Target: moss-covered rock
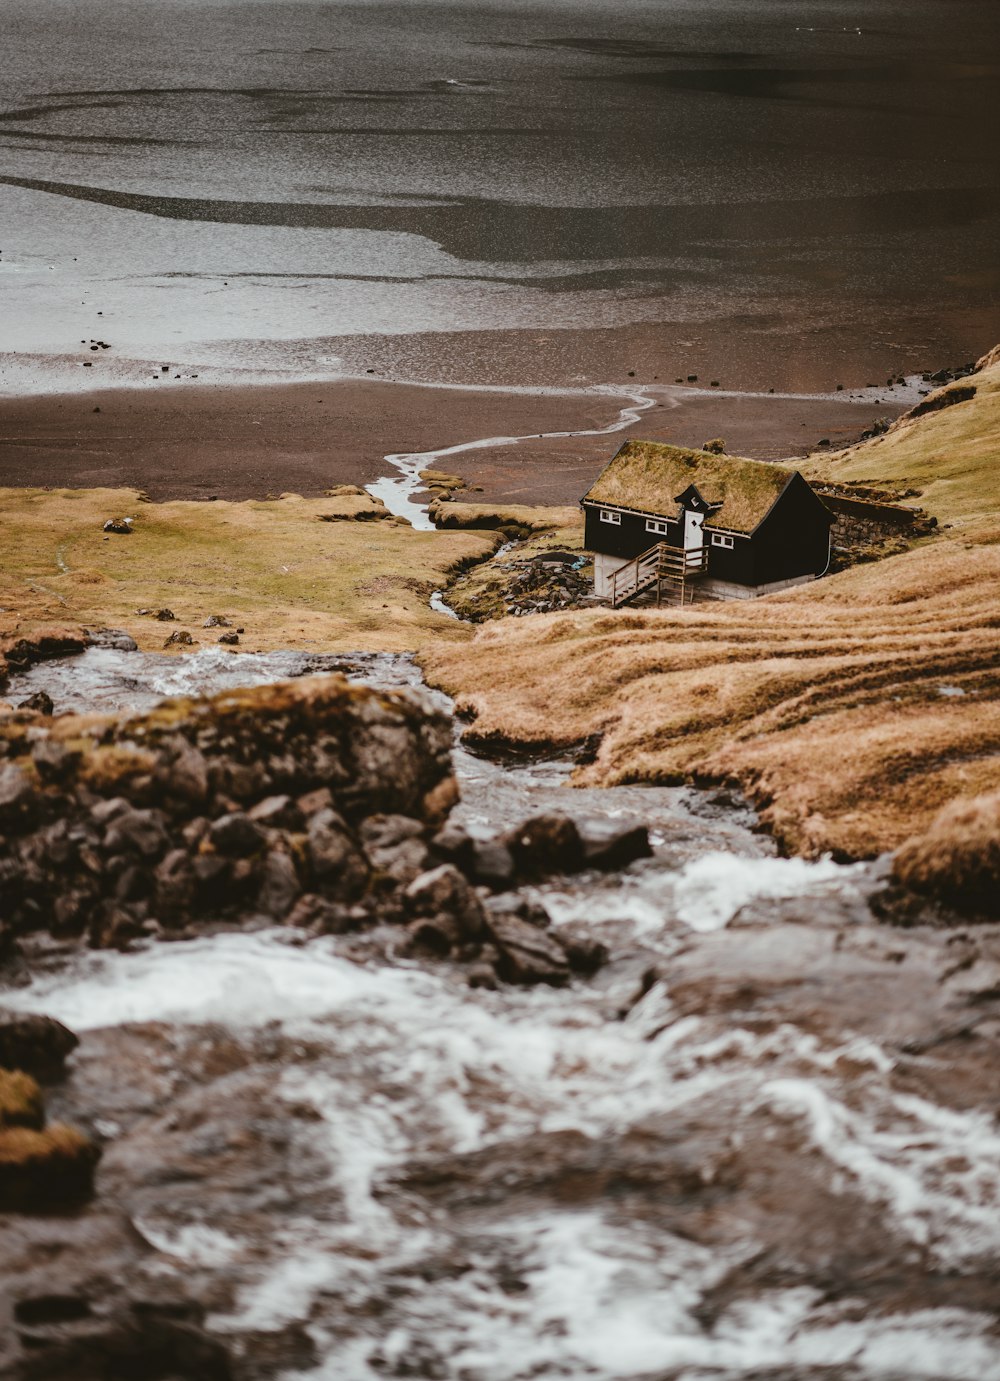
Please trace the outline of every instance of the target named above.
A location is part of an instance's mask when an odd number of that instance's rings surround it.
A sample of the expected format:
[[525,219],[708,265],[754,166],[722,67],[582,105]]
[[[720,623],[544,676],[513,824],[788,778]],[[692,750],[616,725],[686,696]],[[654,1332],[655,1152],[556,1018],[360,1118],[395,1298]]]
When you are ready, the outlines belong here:
[[20,1127],[42,1130],[45,1120],[44,1105],[40,1088],[34,1078],[19,1070],[0,1069],[0,1132],[7,1128]]
[[88,1197],[93,1189],[94,1173],[100,1157],[100,1149],[80,1131],[61,1124],[54,1124],[44,1130],[18,1126],[0,1129],[0,1211],[38,1212],[64,1209]]

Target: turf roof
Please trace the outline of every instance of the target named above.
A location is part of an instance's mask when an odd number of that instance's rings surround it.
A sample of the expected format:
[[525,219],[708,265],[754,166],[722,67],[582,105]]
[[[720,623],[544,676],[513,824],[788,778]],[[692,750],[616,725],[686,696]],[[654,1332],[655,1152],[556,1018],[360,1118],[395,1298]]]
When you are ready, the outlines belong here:
[[706,520],[706,525],[747,533],[752,532],[764,518],[794,472],[772,464],[639,440],[629,440],[623,445],[585,496],[585,501],[618,506],[667,517],[677,517],[676,497],[693,482],[704,499],[723,505]]

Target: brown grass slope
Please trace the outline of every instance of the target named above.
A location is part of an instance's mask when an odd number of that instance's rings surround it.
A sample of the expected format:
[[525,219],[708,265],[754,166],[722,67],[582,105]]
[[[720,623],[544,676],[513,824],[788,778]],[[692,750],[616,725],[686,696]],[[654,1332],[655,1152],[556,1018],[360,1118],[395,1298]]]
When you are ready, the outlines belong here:
[[884,438],[802,465],[813,476],[921,490],[920,504],[943,523],[939,535],[896,557],[753,603],[701,605],[677,611],[579,612],[487,624],[472,649],[437,646],[426,655],[428,675],[477,718],[471,734],[480,739],[568,745],[596,734],[602,737],[596,761],[576,773],[578,783],[736,781],[746,790],[783,846],[793,852],[858,857],[894,848],[919,831],[949,802],[994,790],[1000,783],[1000,366],[992,361],[973,380],[975,396],[912,420],[901,420]]

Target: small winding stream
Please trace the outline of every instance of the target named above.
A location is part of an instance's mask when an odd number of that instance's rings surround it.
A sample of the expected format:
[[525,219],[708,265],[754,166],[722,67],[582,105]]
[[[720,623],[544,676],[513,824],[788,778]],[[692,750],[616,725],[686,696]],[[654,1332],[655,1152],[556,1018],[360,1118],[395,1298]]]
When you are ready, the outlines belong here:
[[[132,1269],[137,1284],[180,1279],[210,1308],[209,1328],[229,1341],[246,1375],[308,1381],[366,1381],[401,1376],[470,1381],[780,1378],[1000,1378],[1000,1342],[995,1329],[995,1263],[1000,1244],[1000,1131],[947,1050],[968,978],[942,934],[892,932],[874,922],[867,903],[882,866],[780,859],[745,808],[721,796],[680,788],[567,789],[568,761],[501,766],[456,748],[463,823],[485,836],[540,810],[648,823],[656,854],[615,875],[589,875],[537,889],[558,924],[583,924],[606,940],[612,959],[596,979],[564,989],[473,989],[447,964],[373,961],[350,935],[308,941],[280,928],[73,957],[3,997],[4,1005],[55,1014],[86,1037],[52,1111],[91,1126],[106,1141],[98,1198],[124,1210],[143,1248]],[[211,648],[182,659],[93,649],[75,660],[39,666],[17,681],[14,697],[45,687],[60,709],[141,709],[167,694],[204,692],[333,669],[382,685],[420,684],[409,656],[234,655]]]
[[[475,450],[512,446],[531,441],[614,434],[637,422],[643,413],[656,405],[656,399],[643,390],[604,385],[574,391],[581,397],[610,397],[629,401],[620,411],[617,418],[602,428],[536,433],[520,436],[495,436],[457,443],[421,453],[394,453],[383,457],[398,473],[381,478],[366,486],[368,493],[383,502],[392,514],[405,517],[419,530],[433,530],[434,525],[427,514],[426,505],[414,497],[423,487],[419,472],[434,467],[436,463]],[[573,390],[522,389],[504,387],[496,392],[565,395]],[[461,388],[459,384],[448,388]]]

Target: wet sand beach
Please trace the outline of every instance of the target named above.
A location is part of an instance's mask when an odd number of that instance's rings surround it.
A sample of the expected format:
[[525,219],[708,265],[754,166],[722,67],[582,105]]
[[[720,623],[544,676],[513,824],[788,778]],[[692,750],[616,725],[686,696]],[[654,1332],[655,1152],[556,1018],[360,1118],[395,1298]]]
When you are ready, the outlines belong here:
[[393,470],[383,457],[394,452],[421,452],[491,437],[525,437],[521,442],[464,452],[441,462],[491,498],[540,503],[574,503],[626,436],[637,435],[692,445],[723,435],[731,452],[770,460],[799,455],[826,437],[836,446],[858,435],[877,416],[895,416],[907,406],[911,389],[854,402],[842,398],[721,395],[670,387],[634,388],[634,397],[651,401],[637,421],[612,434],[544,438],[540,433],[594,431],[611,426],[631,400],[623,394],[527,393],[346,380],[338,382],[238,387],[184,386],[0,399],[0,485],[76,488],[125,485],[145,491],[153,499],[250,499],[290,491],[312,496],[341,483],[364,485]]

